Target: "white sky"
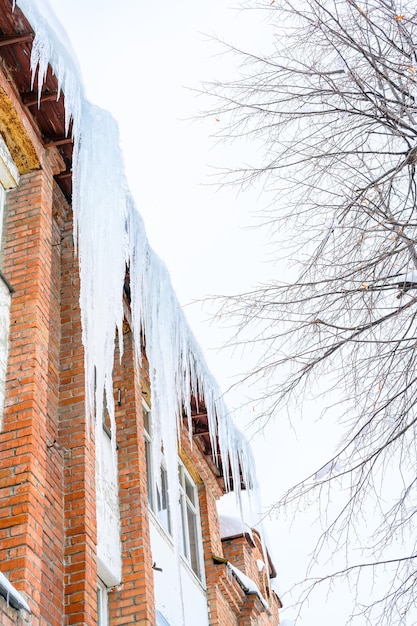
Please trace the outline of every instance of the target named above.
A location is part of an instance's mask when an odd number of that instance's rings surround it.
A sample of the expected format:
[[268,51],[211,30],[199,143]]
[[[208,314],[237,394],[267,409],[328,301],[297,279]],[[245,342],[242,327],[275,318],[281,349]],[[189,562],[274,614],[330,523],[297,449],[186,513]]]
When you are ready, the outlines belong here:
[[[266,262],[266,244],[261,231],[243,228],[250,224],[252,211],[267,204],[259,190],[238,194],[236,189],[217,189],[211,185],[214,166],[228,165],[239,157],[235,148],[218,147],[210,137],[222,122],[212,117],[200,123],[187,121],[205,105],[188,87],[198,87],[201,81],[232,75],[237,69],[203,33],[255,50],[268,38],[267,27],[256,20],[253,12],[236,12],[228,7],[228,0],[187,0],[148,2],[131,0],[49,0],[68,33],[79,60],[88,98],[112,113],[119,123],[129,184],[144,219],[151,245],[167,264],[179,300],[184,305],[208,295],[241,291],[281,270]],[[256,459],[264,506],[272,503],[286,487],[304,475],[307,461],[314,457],[314,466],[324,459],[331,440],[327,431],[316,425],[310,413],[296,436],[283,419],[269,427],[264,436],[255,437],[252,444]],[[299,515],[293,526],[283,522],[268,523],[270,549],[279,574],[284,603],[290,602],[284,592],[295,580],[303,580],[308,551],[313,547],[309,531],[312,517]],[[211,370],[224,390],[229,386],[231,378],[250,365],[250,355],[244,362],[238,354],[233,358],[214,349],[222,344],[226,336],[217,325],[210,323],[199,305],[185,307],[191,326],[206,355]],[[343,622],[341,601],[331,602],[321,596],[297,624],[335,625]],[[242,427],[257,413],[258,407],[251,402],[244,414],[236,414],[236,421]],[[247,399],[241,389],[229,397],[229,405],[234,408]],[[291,618],[294,613],[289,609],[282,617]]]

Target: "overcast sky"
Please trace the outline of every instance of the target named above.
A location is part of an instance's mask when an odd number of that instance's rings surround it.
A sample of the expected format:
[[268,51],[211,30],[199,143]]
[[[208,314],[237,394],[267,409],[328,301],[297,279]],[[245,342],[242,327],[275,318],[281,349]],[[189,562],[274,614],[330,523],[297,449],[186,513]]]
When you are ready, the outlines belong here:
[[[119,124],[129,183],[145,223],[151,245],[168,266],[175,290],[188,315],[192,329],[205,352],[210,368],[224,390],[242,369],[250,366],[251,355],[244,360],[237,353],[233,358],[215,349],[223,343],[227,335],[207,319],[207,311],[190,303],[212,294],[230,293],[247,289],[258,281],[277,276],[283,269],[268,262],[266,241],[261,231],[247,228],[253,221],[252,214],[268,202],[258,188],[238,195],[237,189],[219,189],[213,185],[215,168],[235,162],[239,155],[235,147],[218,147],[211,137],[223,122],[214,116],[199,122],[191,120],[205,104],[193,91],[205,79],[232,77],[238,69],[235,62],[222,54],[220,46],[209,39],[213,35],[250,50],[258,50],[269,37],[268,26],[249,13],[230,9],[228,0],[187,0],[150,2],[128,0],[50,0],[53,9],[65,27],[78,57],[88,99],[113,113]],[[265,506],[271,504],[287,486],[303,476],[309,461],[316,464],[325,459],[325,446],[332,442],[329,432],[315,423],[312,408],[297,433],[288,428],[286,417],[280,415],[263,436],[256,436],[252,442]],[[310,533],[311,515],[304,516],[300,513],[293,524],[273,522],[268,524],[269,543],[283,592],[295,581],[303,579],[308,553],[312,548]],[[335,603],[319,596],[297,625],[334,625],[343,623],[343,603],[340,598]],[[244,411],[236,414],[236,421],[242,429],[259,410],[255,402],[249,402]],[[241,388],[229,396],[229,405],[234,408],[247,400],[246,392]],[[282,617],[292,618],[295,611],[288,610]],[[283,593],[284,604],[290,601]]]

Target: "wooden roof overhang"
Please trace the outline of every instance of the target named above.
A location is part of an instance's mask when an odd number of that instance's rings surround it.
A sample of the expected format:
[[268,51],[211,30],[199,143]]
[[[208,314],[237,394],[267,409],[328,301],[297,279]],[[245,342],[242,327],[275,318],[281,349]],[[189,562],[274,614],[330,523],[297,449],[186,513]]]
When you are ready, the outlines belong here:
[[17,6],[13,9],[12,0],[0,0],[0,57],[2,61],[3,67],[15,89],[16,96],[27,111],[33,122],[40,139],[45,147],[55,146],[59,152],[65,165],[65,169],[54,177],[69,202],[71,202],[72,190],[72,159],[73,145],[71,134],[65,135],[65,118],[64,95],[58,92],[58,82],[49,65],[42,91],[38,99],[38,93],[31,89],[32,81],[30,62],[32,46],[35,34],[30,24],[22,12]]
[[[204,399],[192,397],[191,402],[192,426],[192,433],[193,441],[200,451],[205,457],[207,462],[224,492],[226,492],[226,483],[224,473],[226,466],[228,473],[228,482],[232,491],[234,488],[233,477],[231,471],[229,462],[224,463],[219,449],[218,439],[216,436],[216,444],[217,451],[213,451],[212,439],[209,428],[207,409],[205,408]],[[243,475],[242,468],[240,468],[240,488],[244,490],[251,487],[246,485],[243,479]],[[188,427],[188,421],[185,415],[183,419],[185,429]]]

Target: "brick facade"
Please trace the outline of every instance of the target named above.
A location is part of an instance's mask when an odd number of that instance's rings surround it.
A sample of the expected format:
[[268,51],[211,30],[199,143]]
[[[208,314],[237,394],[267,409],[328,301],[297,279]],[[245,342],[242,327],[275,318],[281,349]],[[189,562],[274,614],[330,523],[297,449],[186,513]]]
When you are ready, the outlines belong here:
[[[32,614],[10,607],[0,593],[0,625],[6,626],[30,624],[34,626],[91,625],[98,623],[97,588],[96,456],[93,428],[85,421],[84,356],[79,301],[79,272],[73,246],[71,207],[56,180],[67,165],[55,147],[46,147],[29,108],[25,107],[5,62],[0,69],[0,130],[20,172],[19,186],[8,192],[3,273],[14,289],[10,312],[10,332],[4,422],[0,438],[0,570],[27,602]],[[109,622],[112,626],[132,624],[155,626],[154,580],[147,487],[142,397],[152,406],[145,353],[139,371],[127,318],[124,330],[124,353],[121,363],[116,353],[114,372],[116,411],[122,581],[108,592]],[[198,488],[208,606],[210,626],[278,626],[279,599],[269,589],[265,572],[258,572],[257,560],[264,558],[257,537],[249,544],[245,536],[221,540],[216,504],[224,489],[211,460],[198,444],[198,436],[191,442],[184,428],[178,454]],[[256,594],[248,594],[226,566],[227,559],[253,580],[270,606],[268,611]],[[0,0],[0,12],[11,12],[11,1]],[[22,19],[16,8],[16,20]]]

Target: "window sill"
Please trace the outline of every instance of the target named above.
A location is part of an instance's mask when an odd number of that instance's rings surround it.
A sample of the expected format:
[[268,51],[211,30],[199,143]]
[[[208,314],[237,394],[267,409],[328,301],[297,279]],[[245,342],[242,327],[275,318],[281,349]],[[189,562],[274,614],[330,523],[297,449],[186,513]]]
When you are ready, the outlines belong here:
[[4,597],[8,605],[17,610],[23,609],[29,613],[31,612],[29,607],[21,595],[14,587],[4,575],[0,571],[0,596]]

